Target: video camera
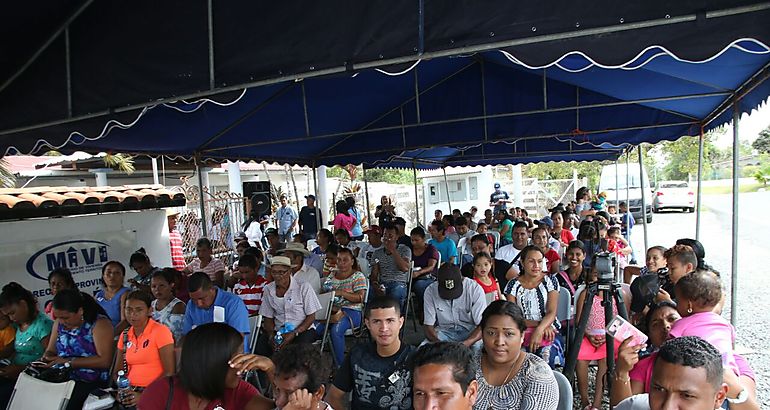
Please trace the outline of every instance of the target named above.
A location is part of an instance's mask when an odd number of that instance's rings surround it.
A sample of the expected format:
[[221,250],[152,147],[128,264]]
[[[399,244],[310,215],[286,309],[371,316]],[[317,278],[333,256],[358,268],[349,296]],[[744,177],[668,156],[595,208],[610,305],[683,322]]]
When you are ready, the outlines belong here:
[[674,285],[670,278],[668,268],[665,267],[649,274],[638,277],[631,283],[630,289],[632,296],[631,311],[637,313],[642,312],[646,306],[653,306],[655,303],[655,298],[658,294],[661,288],[672,295]]
[[605,252],[596,253],[593,257],[595,261],[595,268],[597,272],[598,280],[601,283],[610,283],[614,281],[615,277],[615,272],[617,264],[617,258],[615,253]]

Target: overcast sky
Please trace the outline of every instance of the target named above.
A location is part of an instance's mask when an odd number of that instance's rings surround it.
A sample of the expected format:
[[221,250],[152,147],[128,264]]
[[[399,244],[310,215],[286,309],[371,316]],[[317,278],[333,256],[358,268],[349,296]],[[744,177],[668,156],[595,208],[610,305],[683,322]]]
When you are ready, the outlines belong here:
[[[770,97],[758,109],[753,111],[749,114],[745,114],[741,117],[739,133],[740,131],[739,139],[751,142],[757,139],[759,132],[770,126]],[[719,136],[715,141],[715,145],[722,148],[732,145],[732,123],[727,125],[727,132]]]

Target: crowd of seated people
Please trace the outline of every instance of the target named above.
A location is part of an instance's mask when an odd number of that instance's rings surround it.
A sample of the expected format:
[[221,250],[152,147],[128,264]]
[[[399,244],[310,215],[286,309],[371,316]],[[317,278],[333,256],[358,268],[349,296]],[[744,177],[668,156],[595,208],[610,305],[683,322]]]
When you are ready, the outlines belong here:
[[[477,216],[478,209],[437,213],[434,222],[408,230],[386,197],[376,216],[383,225],[367,225],[354,201],[337,202],[335,230],[318,229],[310,250],[306,234],[293,234],[291,224],[265,231],[265,241],[250,241],[246,235],[236,235],[232,248],[238,260],[225,262],[213,254],[209,239],[198,238],[195,257],[182,270],[154,266],[143,249],[125,257],[137,276],[127,280],[125,265],[115,260],[102,265],[102,288],[93,296],[79,291],[68,269],[56,269],[47,277],[53,298],[42,307],[31,293],[15,282],[4,285],[0,294],[0,358],[11,362],[0,368],[0,407],[9,401],[17,377],[27,366],[64,367],[75,384],[68,409],[80,408],[92,390],[114,385],[120,371],[129,376],[131,392],[116,396],[123,406],[142,409],[233,408],[256,409],[409,409],[413,408],[552,409],[569,398],[560,397],[556,374],[565,366],[566,346],[578,349],[575,400],[585,410],[599,409],[607,400],[623,409],[662,409],[669,400],[691,400],[710,408],[757,409],[755,376],[747,361],[733,350],[735,331],[720,315],[724,297],[718,272],[704,262],[705,251],[699,242],[682,238],[669,249],[657,245],[647,250],[642,268],[631,263],[633,252],[622,234],[624,217],[595,206],[585,189],[573,203],[553,208],[543,219],[531,220],[524,209],[500,207]],[[604,301],[599,294],[590,302],[584,288],[597,281],[596,254],[607,251],[625,259],[623,298],[632,323],[648,335],[648,345],[636,345],[630,340],[614,340],[605,333]],[[559,291],[568,291],[579,317],[587,305],[589,320],[582,340],[568,340],[576,321],[558,321]],[[406,337],[403,331],[407,309],[423,327],[418,337]],[[329,321],[317,320],[323,294],[334,290]],[[698,384],[696,398],[680,398],[682,377]],[[607,373],[606,343],[615,343],[618,366]],[[319,353],[317,341],[328,334],[329,353]],[[254,336],[249,317],[261,315],[261,327]],[[593,361],[599,370],[588,371]]]

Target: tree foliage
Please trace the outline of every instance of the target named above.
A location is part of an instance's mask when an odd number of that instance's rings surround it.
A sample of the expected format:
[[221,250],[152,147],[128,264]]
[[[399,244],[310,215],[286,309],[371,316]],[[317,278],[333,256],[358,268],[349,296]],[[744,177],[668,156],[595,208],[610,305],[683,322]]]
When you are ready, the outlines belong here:
[[[392,184],[413,184],[413,174],[412,170],[387,168],[366,168],[366,177],[365,179],[363,170],[360,166],[355,168],[356,170],[353,175],[353,180],[372,182],[384,182]],[[347,179],[351,179],[350,166],[343,167],[335,166],[327,169],[327,176]]]
[[[658,148],[665,158],[667,163],[663,169],[663,178],[669,180],[688,180],[690,176],[696,176],[698,171],[698,151],[699,141],[697,137],[683,137],[675,141],[667,141],[660,143]],[[703,173],[705,176],[711,172],[711,161],[706,160],[711,156],[715,148],[713,144],[713,135],[707,133],[704,137],[704,150]]]
[[752,143],[752,147],[756,150],[761,154],[770,154],[770,125],[766,129],[760,132],[758,138]]

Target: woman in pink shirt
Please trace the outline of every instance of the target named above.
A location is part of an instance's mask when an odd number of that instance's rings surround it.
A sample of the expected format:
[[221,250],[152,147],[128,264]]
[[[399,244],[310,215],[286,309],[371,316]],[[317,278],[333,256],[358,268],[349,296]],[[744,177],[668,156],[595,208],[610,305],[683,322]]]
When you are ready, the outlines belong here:
[[335,231],[339,229],[345,229],[352,237],[352,229],[355,224],[356,220],[354,216],[350,215],[348,205],[344,200],[336,201],[335,208],[337,213],[333,221],[333,224]]

